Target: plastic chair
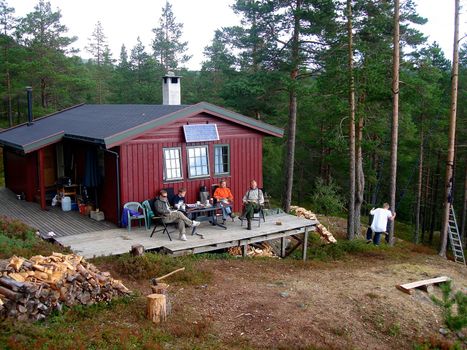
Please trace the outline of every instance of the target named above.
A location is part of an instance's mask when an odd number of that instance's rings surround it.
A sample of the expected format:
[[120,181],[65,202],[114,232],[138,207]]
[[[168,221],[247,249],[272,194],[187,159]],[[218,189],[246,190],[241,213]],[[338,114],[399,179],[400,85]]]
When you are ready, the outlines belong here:
[[127,213],[128,231],[129,233],[131,231],[132,221],[137,220],[138,220],[139,225],[141,228],[141,221],[143,218],[145,225],[146,230],[148,227],[146,216],[146,211],[142,205],[138,202],[129,202],[124,205],[124,210],[127,209]]

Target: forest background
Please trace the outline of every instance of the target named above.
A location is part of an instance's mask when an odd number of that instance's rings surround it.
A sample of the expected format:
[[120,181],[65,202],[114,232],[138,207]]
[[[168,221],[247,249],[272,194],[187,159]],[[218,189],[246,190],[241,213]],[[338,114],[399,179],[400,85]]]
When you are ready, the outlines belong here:
[[[236,0],[234,10],[242,20],[241,26],[219,28],[204,52],[205,59],[199,72],[186,69],[188,43],[182,40],[183,24],[178,22],[170,4],[165,3],[159,22],[154,23],[152,46],[146,48],[139,39],[133,48],[122,47],[118,57],[114,57],[108,48],[105,30],[99,22],[92,31],[87,49],[92,59],[83,59],[72,47],[77,38],[68,36],[59,10],[42,0],[24,17],[16,17],[13,6],[0,0],[0,97],[0,129],[26,122],[27,114],[25,86],[33,86],[35,118],[81,103],[161,104],[162,100],[161,77],[169,70],[182,76],[182,104],[191,104],[206,101],[286,129],[286,136],[282,139],[265,138],[263,163],[265,188],[276,200],[287,199],[287,181],[292,181],[291,203],[305,206],[324,214],[346,215],[349,186],[349,139],[348,1],[352,5],[352,14],[356,112],[356,141],[357,157],[361,157],[360,184],[363,188],[362,218],[373,208],[389,200],[389,179],[392,101],[391,81],[392,77],[393,1],[359,1],[308,0],[256,1]],[[436,43],[430,43],[414,26],[427,22],[417,14],[413,1],[405,0],[401,2],[400,19],[401,46],[400,73],[399,144],[396,211],[398,219],[410,223],[419,222],[419,240],[432,242],[440,228],[444,196],[451,81],[451,63]],[[461,41],[454,188],[454,206],[457,210],[461,232],[466,233],[467,189],[467,40]],[[295,112],[296,131],[291,135],[291,122]],[[289,166],[291,148],[293,152],[293,167]]]

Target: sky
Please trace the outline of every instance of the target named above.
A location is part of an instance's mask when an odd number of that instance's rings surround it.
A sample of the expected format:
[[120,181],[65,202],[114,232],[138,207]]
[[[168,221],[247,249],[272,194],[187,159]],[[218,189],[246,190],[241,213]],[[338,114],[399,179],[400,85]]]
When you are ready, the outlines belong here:
[[[87,59],[89,55],[85,48],[97,22],[101,22],[114,58],[118,59],[122,43],[130,51],[139,36],[146,48],[147,52],[151,52],[151,42],[153,38],[152,29],[157,26],[165,0],[49,0],[54,10],[61,9],[62,21],[69,29],[68,35],[79,37],[73,46],[80,49],[80,56]],[[188,41],[189,53],[193,58],[185,65],[190,69],[199,70],[204,59],[203,52],[205,47],[210,45],[215,30],[224,27],[240,24],[240,18],[230,9],[235,0],[171,0],[172,8],[177,22],[183,23],[183,40]],[[454,25],[454,0],[415,0],[419,14],[428,19],[428,23],[418,28],[429,37],[429,42],[437,41],[448,59],[452,60],[452,52]],[[15,16],[21,17],[32,11],[38,0],[7,0],[8,5],[15,8]],[[460,31],[460,38],[467,34],[467,0],[460,0],[461,4]],[[467,41],[466,37],[463,42]]]

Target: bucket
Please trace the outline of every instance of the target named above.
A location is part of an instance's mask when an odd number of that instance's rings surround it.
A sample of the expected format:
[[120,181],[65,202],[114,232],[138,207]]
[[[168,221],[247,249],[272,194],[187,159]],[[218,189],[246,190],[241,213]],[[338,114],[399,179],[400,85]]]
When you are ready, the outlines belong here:
[[62,198],[61,202],[62,210],[65,211],[70,211],[71,209],[71,198],[67,196],[66,196]]

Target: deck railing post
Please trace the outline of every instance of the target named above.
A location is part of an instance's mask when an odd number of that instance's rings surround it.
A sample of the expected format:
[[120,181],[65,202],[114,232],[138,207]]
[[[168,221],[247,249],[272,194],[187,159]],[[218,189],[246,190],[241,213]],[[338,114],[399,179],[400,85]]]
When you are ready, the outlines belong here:
[[303,254],[302,252],[303,261],[306,261],[307,253],[308,234],[308,227],[305,227],[305,230],[303,240]]

